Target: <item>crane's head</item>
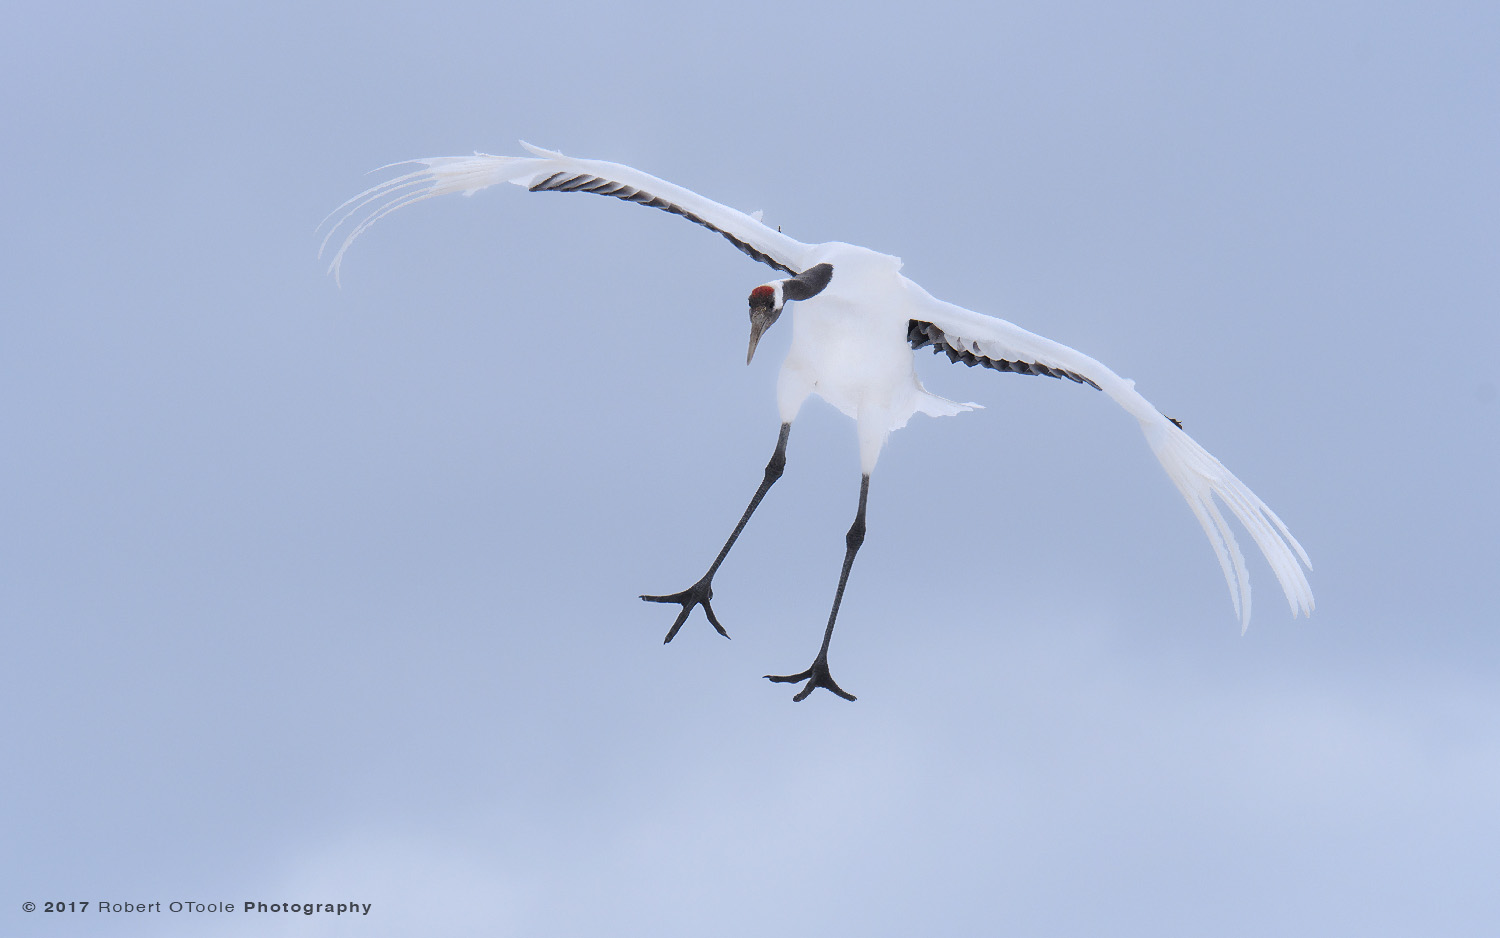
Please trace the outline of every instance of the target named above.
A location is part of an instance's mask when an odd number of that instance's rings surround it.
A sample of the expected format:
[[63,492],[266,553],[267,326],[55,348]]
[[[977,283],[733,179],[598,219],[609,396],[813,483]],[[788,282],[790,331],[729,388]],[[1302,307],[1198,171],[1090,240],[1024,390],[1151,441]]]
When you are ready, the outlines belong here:
[[780,316],[785,302],[811,299],[823,291],[831,280],[833,268],[829,263],[820,263],[790,279],[767,283],[753,289],[749,297],[749,311],[751,326],[747,364],[751,361],[761,336]]
[[780,315],[785,301],[785,293],[781,281],[755,287],[749,297],[749,313],[751,328],[747,358],[747,366],[752,359],[763,332],[772,325]]

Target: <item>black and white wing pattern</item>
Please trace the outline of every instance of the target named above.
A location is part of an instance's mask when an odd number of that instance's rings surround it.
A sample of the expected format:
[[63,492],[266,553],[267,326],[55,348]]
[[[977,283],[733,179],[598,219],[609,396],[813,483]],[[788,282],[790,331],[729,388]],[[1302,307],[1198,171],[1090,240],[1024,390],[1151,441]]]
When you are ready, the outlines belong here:
[[971,367],[977,365],[999,371],[1067,379],[1099,389],[1099,385],[1089,377],[1043,363],[1042,356],[1017,355],[1016,360],[991,357],[979,348],[978,343],[956,335],[950,336],[934,323],[913,319],[908,321],[908,342],[915,351],[930,346],[935,354],[946,354],[950,362],[961,362]]
[[1311,613],[1315,604],[1303,567],[1312,568],[1308,556],[1276,514],[1220,462],[1135,390],[1134,384],[1087,355],[999,319],[938,300],[908,280],[912,302],[907,335],[914,349],[932,345],[936,352],[946,352],[951,360],[1013,372],[1064,378],[1102,390],[1139,421],[1149,445],[1202,526],[1217,555],[1243,629],[1248,627],[1251,609],[1248,571],[1236,540],[1213,497],[1222,501],[1251,535],[1277,576],[1294,615]]
[[355,239],[382,217],[405,206],[437,196],[461,192],[467,196],[497,183],[509,182],[535,192],[584,192],[613,197],[673,213],[718,233],[751,258],[795,276],[809,266],[809,246],[787,236],[744,213],[712,201],[692,191],[624,165],[603,161],[576,159],[521,142],[531,157],[506,157],[479,153],[466,157],[444,157],[410,161],[426,168],[399,176],[356,195],[328,217],[339,216],[324,239],[320,254],[346,225],[352,225],[333,256],[329,269],[337,279],[344,255]]

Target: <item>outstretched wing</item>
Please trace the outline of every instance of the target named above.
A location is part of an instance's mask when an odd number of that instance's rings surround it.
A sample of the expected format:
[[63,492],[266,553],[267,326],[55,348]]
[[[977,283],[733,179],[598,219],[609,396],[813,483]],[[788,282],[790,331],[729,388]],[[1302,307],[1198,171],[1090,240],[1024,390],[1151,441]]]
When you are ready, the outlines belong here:
[[1315,603],[1302,566],[1312,569],[1306,553],[1276,514],[1222,464],[1135,390],[1134,384],[1087,355],[1007,322],[940,301],[908,280],[914,300],[908,335],[914,348],[933,346],[935,352],[946,352],[951,360],[1021,373],[1066,378],[1101,389],[1139,421],[1149,445],[1203,527],[1217,555],[1243,629],[1248,627],[1251,609],[1248,571],[1234,535],[1214,500],[1214,495],[1225,504],[1251,535],[1277,576],[1294,615],[1311,613]]
[[497,183],[508,182],[536,191],[585,192],[611,196],[669,212],[719,233],[750,257],[795,276],[807,266],[806,257],[811,247],[786,236],[750,216],[658,178],[620,164],[571,158],[558,153],[523,144],[531,157],[507,157],[477,153],[472,156],[413,160],[426,168],[397,177],[358,194],[328,216],[338,216],[320,246],[320,257],[338,232],[352,224],[333,257],[329,269],[337,279],[345,253],[356,238],[383,216],[410,204],[457,191],[468,195]]

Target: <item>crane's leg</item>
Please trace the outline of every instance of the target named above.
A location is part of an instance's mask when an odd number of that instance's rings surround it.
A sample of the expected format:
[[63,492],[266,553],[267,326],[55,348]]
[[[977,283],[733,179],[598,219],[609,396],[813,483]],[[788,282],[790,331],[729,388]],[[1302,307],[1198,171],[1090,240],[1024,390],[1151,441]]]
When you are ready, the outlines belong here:
[[775,450],[765,469],[763,480],[741,518],[706,574],[694,585],[683,591],[668,595],[642,595],[640,599],[651,602],[680,604],[682,609],[663,641],[668,644],[675,637],[695,606],[701,605],[709,621],[720,634],[728,638],[727,632],[717,619],[710,605],[712,595],[711,580],[750,518],[769,489],[783,474],[786,460],[785,455],[791,424],[783,423],[780,428],[778,442]]
[[855,556],[864,539],[866,528],[866,507],[870,476],[863,473],[856,517],[846,535],[846,553],[832,608],[818,655],[810,668],[797,674],[780,676],[768,675],[764,677],[774,682],[794,683],[807,680],[807,685],[793,697],[793,701],[801,701],[811,694],[814,689],[822,687],[847,700],[854,701],[855,696],[846,692],[832,679],[828,663],[828,652],[838,612]]

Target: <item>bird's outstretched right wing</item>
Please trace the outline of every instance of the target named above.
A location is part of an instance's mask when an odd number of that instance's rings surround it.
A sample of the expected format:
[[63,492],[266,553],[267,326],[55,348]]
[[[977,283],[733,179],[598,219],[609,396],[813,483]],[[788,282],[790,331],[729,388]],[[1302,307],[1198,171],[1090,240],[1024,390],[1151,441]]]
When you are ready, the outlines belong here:
[[805,269],[810,248],[749,216],[684,188],[621,164],[570,158],[562,154],[537,148],[523,142],[531,157],[507,157],[478,153],[468,157],[449,157],[414,160],[426,167],[390,180],[358,194],[334,211],[328,219],[338,216],[322,242],[320,257],[338,232],[352,224],[333,257],[329,269],[337,280],[345,253],[356,238],[383,216],[408,205],[440,195],[461,192],[468,196],[495,183],[508,182],[536,191],[586,192],[610,196],[667,211],[719,233],[748,256],[795,276]]
[[1248,571],[1235,537],[1214,500],[1215,495],[1231,510],[1261,549],[1283,589],[1294,616],[1313,612],[1314,598],[1302,567],[1312,568],[1306,553],[1275,513],[1220,462],[1135,390],[1134,385],[1088,355],[1007,322],[938,300],[910,281],[906,281],[912,301],[908,335],[913,347],[933,346],[935,352],[946,352],[951,360],[1008,371],[1065,378],[1100,389],[1138,420],[1152,450],[1189,505],[1215,550],[1243,629],[1248,627],[1251,609]]

